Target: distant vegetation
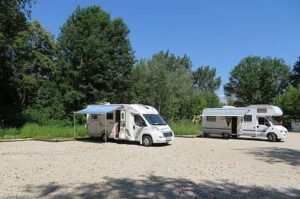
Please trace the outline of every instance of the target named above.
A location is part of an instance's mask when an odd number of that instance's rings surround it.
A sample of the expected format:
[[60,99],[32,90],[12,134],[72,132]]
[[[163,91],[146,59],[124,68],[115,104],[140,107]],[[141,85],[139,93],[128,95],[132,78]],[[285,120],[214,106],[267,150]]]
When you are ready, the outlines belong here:
[[[0,139],[13,139],[26,138],[43,139],[47,140],[51,139],[64,138],[72,138],[74,134],[73,126],[69,125],[65,126],[66,125],[56,125],[52,124],[48,125],[42,125],[26,123],[22,128],[16,128],[12,127],[10,128],[0,129]],[[176,135],[201,135],[200,124],[192,124],[192,121],[186,120],[175,122],[171,122],[170,125]],[[86,137],[88,136],[84,125],[76,125],[76,137]]]
[[[0,129],[0,138],[3,139],[9,139],[26,138],[45,139],[66,138],[72,138],[73,136],[73,127],[71,126],[46,125],[44,125],[32,124],[28,123],[23,126],[24,127],[18,128],[12,128]],[[83,137],[87,136],[86,131],[83,125],[79,125],[77,126],[76,127],[76,137]]]
[[[216,68],[209,66],[193,66],[192,61],[187,55],[177,56],[168,51],[158,51],[151,58],[136,60],[129,38],[129,29],[121,18],[112,19],[110,15],[98,6],[92,6],[84,8],[79,7],[73,12],[62,26],[61,31],[57,39],[43,28],[39,21],[28,21],[33,0],[12,0],[0,2],[1,13],[0,24],[0,128],[8,128],[12,127],[6,135],[14,134],[26,137],[53,136],[69,136],[68,132],[72,122],[72,112],[85,107],[88,104],[95,104],[103,102],[120,103],[142,103],[156,107],[164,118],[169,122],[173,122],[174,128],[179,133],[184,133],[182,129],[186,126],[186,133],[193,132],[193,126],[183,122],[176,123],[173,121],[190,120],[196,114],[200,114],[205,107],[218,107],[223,106],[215,92],[221,87],[221,78],[216,76]],[[293,100],[293,96],[299,96],[300,57],[292,71],[282,59],[251,56],[243,59],[231,72],[229,82],[225,85],[225,89],[229,104],[242,106],[257,103],[272,103],[282,106],[284,112],[291,117],[299,117],[299,109],[293,107],[295,102],[299,108],[299,100]],[[65,127],[66,133],[62,132]]]

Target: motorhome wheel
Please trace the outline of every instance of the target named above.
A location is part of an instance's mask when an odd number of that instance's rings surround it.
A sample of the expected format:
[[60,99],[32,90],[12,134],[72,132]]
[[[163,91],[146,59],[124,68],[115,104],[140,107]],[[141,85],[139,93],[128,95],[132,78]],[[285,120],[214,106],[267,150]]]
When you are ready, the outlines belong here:
[[142,141],[144,146],[151,146],[153,142],[152,143],[152,139],[151,136],[147,135],[144,135]]
[[276,135],[273,133],[269,133],[267,136],[269,142],[273,142],[276,141]]
[[230,136],[229,133],[223,133],[222,137],[223,135],[223,138],[228,139],[229,139]]
[[209,136],[209,134],[207,133],[203,133],[203,135],[205,138]]

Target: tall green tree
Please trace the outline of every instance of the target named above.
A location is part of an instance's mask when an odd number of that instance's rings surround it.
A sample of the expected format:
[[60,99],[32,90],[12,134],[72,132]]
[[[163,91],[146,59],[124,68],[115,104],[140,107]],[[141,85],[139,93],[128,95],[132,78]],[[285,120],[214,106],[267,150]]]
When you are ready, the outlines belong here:
[[156,54],[149,60],[141,60],[134,69],[132,78],[134,82],[134,88],[135,98],[134,102],[148,104],[154,106],[166,119],[175,119],[187,117],[190,117],[190,102],[193,90],[193,86],[191,68],[191,60],[186,56],[178,57],[168,52],[161,51]]
[[193,72],[194,81],[194,85],[196,89],[202,92],[208,92],[206,91],[215,92],[220,87],[221,83],[221,77],[216,77],[216,68],[213,68],[209,66],[200,66],[197,70]]
[[17,71],[18,81],[19,86],[18,91],[20,98],[20,102],[27,122],[40,122],[52,119],[62,119],[65,115],[63,111],[62,101],[59,86],[57,83],[57,78],[59,74],[56,61],[57,57],[55,44],[53,36],[44,29],[38,21],[28,22],[28,29],[18,33],[13,43],[13,47],[16,57],[15,62],[19,67]]
[[15,51],[13,47],[13,43],[15,39],[19,32],[27,29],[27,18],[30,14],[30,9],[32,4],[32,0],[0,0],[0,94],[0,126],[13,125],[18,125],[22,122],[21,111],[22,113],[21,99],[20,95],[18,91],[19,85],[19,80],[16,71],[18,71],[20,66],[16,64],[15,60],[17,59]]
[[300,85],[300,56],[295,64],[294,64],[291,77],[291,81],[292,85],[296,87],[296,86]]
[[238,65],[234,67],[230,74],[229,81],[224,87],[225,93],[228,96],[234,96],[234,99],[236,99],[235,104],[241,106],[245,106],[251,104],[267,104],[271,103],[274,97],[280,94],[286,90],[289,85],[290,70],[288,66],[284,62],[282,59],[274,58],[264,58],[255,56],[251,56],[243,59]]
[[300,86],[294,87],[290,86],[285,92],[279,95],[274,98],[273,103],[278,106],[283,110],[285,116],[291,119],[300,119]]
[[77,8],[71,15],[61,29],[61,32],[58,38],[58,45],[63,62],[60,63],[61,73],[65,80],[63,87],[64,99],[68,112],[80,108],[84,104],[95,103],[101,101],[108,101],[114,103],[127,103],[131,98],[131,84],[130,79],[131,73],[134,63],[134,55],[128,37],[129,31],[126,25],[121,18],[111,19],[110,15],[97,6],[82,8]]

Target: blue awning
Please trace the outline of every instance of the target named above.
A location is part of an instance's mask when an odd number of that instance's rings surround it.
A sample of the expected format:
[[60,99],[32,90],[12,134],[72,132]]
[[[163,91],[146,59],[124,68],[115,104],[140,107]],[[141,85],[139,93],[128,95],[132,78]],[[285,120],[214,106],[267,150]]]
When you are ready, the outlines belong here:
[[103,114],[111,112],[121,107],[121,105],[117,105],[113,104],[115,105],[88,105],[87,108],[74,112],[76,114]]
[[247,114],[250,110],[249,108],[207,108],[203,110],[202,116],[239,116],[241,117]]

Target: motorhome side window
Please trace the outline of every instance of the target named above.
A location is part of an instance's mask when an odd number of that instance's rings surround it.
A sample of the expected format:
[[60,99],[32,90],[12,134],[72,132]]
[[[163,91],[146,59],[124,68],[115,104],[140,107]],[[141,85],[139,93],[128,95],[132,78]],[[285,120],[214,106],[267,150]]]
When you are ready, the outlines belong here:
[[113,113],[107,113],[106,118],[108,120],[113,120]]
[[139,115],[135,115],[134,117],[134,121],[137,126],[142,126],[140,127],[146,126],[146,124],[143,118]]
[[98,119],[98,115],[91,115],[91,118],[95,120]]
[[257,113],[267,113],[267,112],[266,108],[258,108],[257,111]]
[[244,121],[247,122],[252,122],[252,115],[245,115],[244,117]]
[[215,122],[216,120],[216,116],[207,116],[206,119],[208,122]]

